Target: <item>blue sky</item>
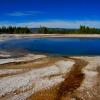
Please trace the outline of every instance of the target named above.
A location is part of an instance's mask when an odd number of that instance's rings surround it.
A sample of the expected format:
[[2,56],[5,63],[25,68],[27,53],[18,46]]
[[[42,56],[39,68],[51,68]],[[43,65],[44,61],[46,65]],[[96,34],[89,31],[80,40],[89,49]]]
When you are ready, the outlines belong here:
[[6,25],[6,26],[10,25],[34,27],[39,27],[40,25],[50,27],[70,28],[77,28],[81,25],[87,25],[87,26],[100,28],[100,0],[0,0],[0,26]]

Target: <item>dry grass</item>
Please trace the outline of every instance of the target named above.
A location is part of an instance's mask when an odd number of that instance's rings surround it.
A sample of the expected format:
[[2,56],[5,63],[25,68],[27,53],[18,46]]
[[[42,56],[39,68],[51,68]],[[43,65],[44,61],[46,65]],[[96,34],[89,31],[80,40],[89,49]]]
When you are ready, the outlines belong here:
[[42,90],[36,93],[35,93],[26,100],[55,100],[57,93],[57,92],[59,89],[59,85],[58,85],[56,86],[55,86],[49,89]]

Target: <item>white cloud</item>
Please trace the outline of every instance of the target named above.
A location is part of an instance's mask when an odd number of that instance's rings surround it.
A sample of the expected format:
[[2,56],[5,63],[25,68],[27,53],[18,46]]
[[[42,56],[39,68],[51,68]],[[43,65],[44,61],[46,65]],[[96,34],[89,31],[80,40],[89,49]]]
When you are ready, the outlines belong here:
[[56,28],[54,27],[59,28],[79,28],[81,24],[82,25],[86,25],[86,26],[100,28],[100,21],[63,21],[59,20],[61,21],[57,20],[59,21],[47,21],[37,22],[33,22],[19,23],[15,25],[19,26],[23,26],[34,27],[47,26],[45,27]]
[[5,15],[12,16],[17,16],[15,17],[22,16],[28,16],[32,15],[43,14],[45,12],[37,11],[25,11],[23,12],[14,12],[8,13]]
[[92,20],[86,21],[88,20],[84,21],[68,21],[58,20],[55,20],[51,21],[45,21],[31,22],[17,23],[11,23],[13,24],[8,23],[2,24],[7,26],[11,25],[15,26],[19,26],[26,27],[24,26],[30,27],[34,27],[32,28],[37,27],[44,26],[52,28],[79,28],[80,25],[87,25],[85,26],[100,28],[100,21],[90,21]]

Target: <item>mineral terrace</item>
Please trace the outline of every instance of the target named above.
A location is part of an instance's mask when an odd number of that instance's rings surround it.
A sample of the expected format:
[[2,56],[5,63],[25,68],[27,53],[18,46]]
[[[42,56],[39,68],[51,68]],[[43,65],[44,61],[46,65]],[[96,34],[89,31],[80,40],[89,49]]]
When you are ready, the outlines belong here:
[[[0,52],[0,100],[100,100],[100,57],[98,56],[90,57],[84,56],[86,57],[74,57],[76,56],[70,57],[54,56],[39,54],[25,53],[25,55],[24,56],[14,57],[11,52],[1,51]],[[0,40],[3,41],[5,40]]]

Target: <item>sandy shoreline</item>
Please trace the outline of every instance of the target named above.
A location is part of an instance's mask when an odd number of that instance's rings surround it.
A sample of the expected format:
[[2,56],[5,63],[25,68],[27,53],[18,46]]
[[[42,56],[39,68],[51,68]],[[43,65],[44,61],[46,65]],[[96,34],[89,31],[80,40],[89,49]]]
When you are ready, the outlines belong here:
[[72,38],[70,37],[74,38],[78,38],[76,37],[81,38],[86,38],[84,37],[91,38],[100,38],[100,35],[98,34],[0,34],[0,41],[8,39],[10,39],[17,38],[15,39],[20,38],[37,38],[50,37],[65,37]]

